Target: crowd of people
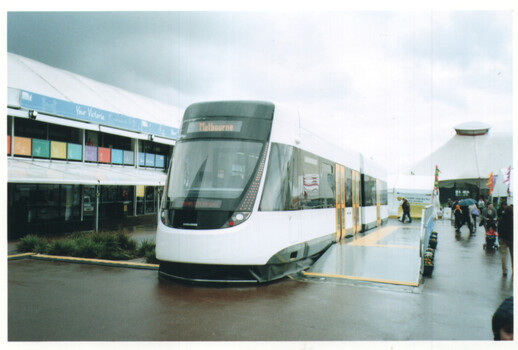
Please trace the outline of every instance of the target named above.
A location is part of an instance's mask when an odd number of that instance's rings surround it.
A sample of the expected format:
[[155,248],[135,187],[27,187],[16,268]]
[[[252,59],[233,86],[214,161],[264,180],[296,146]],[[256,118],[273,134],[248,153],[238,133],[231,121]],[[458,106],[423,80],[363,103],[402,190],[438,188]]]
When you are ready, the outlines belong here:
[[[460,229],[465,223],[468,227],[471,236],[477,229],[477,219],[479,219],[478,226],[483,226],[485,230],[486,236],[493,234],[498,237],[499,248],[501,256],[502,276],[505,277],[509,273],[508,260],[507,256],[509,251],[511,263],[511,274],[513,267],[513,205],[508,205],[503,201],[496,210],[493,203],[485,201],[482,197],[478,202],[462,200],[453,202],[448,198],[448,206],[451,207],[456,234],[460,234]],[[494,336],[494,340],[513,340],[513,297],[508,297],[497,309],[492,318],[492,328]]]
[[498,241],[502,262],[502,275],[506,277],[509,271],[507,262],[508,260],[507,255],[509,251],[512,266],[513,262],[513,204],[509,205],[505,202],[501,203],[497,210],[492,203],[481,198],[477,201],[470,199],[465,199],[453,202],[448,198],[448,205],[451,207],[454,219],[453,222],[455,227],[456,233],[460,233],[461,227],[465,224],[468,226],[470,234],[476,233],[477,225],[477,221],[479,218],[478,226],[483,226],[485,230],[486,234],[493,234],[498,237]]

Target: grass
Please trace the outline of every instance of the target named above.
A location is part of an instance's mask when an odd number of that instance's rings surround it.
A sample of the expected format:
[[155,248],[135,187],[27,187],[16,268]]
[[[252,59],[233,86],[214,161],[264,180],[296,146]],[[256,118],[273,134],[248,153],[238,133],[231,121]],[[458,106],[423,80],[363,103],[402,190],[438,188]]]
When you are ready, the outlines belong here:
[[78,232],[66,237],[61,237],[53,239],[30,235],[24,237],[17,243],[17,250],[21,252],[30,252],[53,255],[114,260],[128,260],[136,258],[146,258],[146,262],[151,263],[156,263],[155,252],[155,243],[147,240],[142,241],[140,244],[123,232],[106,232],[98,233]]

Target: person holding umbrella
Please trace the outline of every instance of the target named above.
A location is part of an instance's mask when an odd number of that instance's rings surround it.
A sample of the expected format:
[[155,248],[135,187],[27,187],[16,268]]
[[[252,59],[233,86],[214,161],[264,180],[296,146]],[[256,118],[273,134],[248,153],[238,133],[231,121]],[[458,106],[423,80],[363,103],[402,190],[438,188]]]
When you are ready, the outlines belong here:
[[462,219],[459,227],[458,229],[459,231],[461,226],[462,227],[464,223],[467,223],[469,230],[470,234],[475,232],[474,231],[473,226],[471,219],[471,212],[469,209],[469,207],[477,202],[475,200],[470,198],[466,198],[459,201],[458,204],[459,205],[462,212]]

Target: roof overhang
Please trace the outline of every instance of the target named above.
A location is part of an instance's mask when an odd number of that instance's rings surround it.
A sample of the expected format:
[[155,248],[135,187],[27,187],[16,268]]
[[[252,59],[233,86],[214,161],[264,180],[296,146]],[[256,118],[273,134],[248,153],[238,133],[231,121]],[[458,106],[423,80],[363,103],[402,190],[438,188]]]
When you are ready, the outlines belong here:
[[8,183],[56,184],[109,185],[135,185],[158,186],[164,185],[166,180],[166,174],[160,170],[146,170],[133,167],[116,166],[97,164],[56,161],[46,161],[28,159],[8,158]]

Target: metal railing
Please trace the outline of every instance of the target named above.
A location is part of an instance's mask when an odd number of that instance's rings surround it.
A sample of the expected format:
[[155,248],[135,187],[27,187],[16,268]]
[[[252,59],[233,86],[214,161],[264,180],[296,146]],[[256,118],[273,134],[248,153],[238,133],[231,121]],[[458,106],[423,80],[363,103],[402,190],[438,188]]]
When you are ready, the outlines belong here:
[[421,262],[420,271],[420,275],[423,275],[424,267],[424,256],[425,252],[428,247],[431,234],[433,232],[434,224],[434,209],[432,205],[428,205],[422,210],[420,232],[420,264]]

